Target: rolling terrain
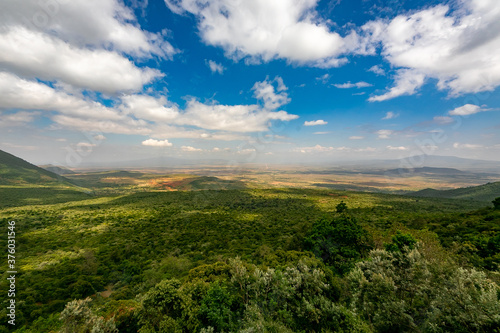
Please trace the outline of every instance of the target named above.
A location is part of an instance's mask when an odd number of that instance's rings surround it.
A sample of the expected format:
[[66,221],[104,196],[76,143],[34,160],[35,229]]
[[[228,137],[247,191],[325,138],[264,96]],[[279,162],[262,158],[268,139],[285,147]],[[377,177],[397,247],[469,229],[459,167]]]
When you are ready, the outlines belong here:
[[[472,187],[448,190],[425,190],[410,194],[409,188],[422,188],[430,183],[450,188],[453,184],[448,174],[461,175],[460,171],[444,169],[423,169],[397,183],[387,183],[377,174],[319,170],[310,173],[289,169],[247,169],[237,174],[215,168],[208,170],[178,169],[168,173],[122,170],[67,174],[67,181],[10,155],[4,155],[2,173],[13,176],[12,184],[0,186],[3,199],[0,208],[1,233],[6,235],[9,221],[16,220],[17,284],[19,304],[16,311],[19,333],[97,330],[102,325],[117,328],[119,332],[203,332],[242,331],[249,327],[265,327],[269,331],[279,328],[282,332],[340,330],[355,332],[384,332],[383,325],[357,294],[379,290],[389,291],[373,281],[355,284],[361,271],[371,276],[368,267],[377,255],[392,256],[385,267],[391,270],[395,260],[417,260],[413,290],[425,290],[426,298],[408,294],[371,295],[381,310],[400,299],[408,305],[398,307],[401,316],[420,326],[448,320],[452,331],[464,323],[483,326],[477,332],[486,332],[497,322],[477,319],[496,315],[495,303],[481,293],[498,288],[498,266],[500,262],[500,210],[491,207],[490,198],[498,194],[499,182]],[[467,306],[478,316],[458,323],[442,316],[435,309],[459,311],[463,303],[443,299],[447,282],[462,278],[454,274],[466,268],[483,291],[461,290],[465,298],[477,297]],[[7,293],[7,274],[3,272],[0,293]],[[418,244],[409,257],[402,244],[411,245]],[[395,331],[401,331],[401,318],[390,323]],[[363,291],[363,283],[373,283],[375,287]],[[0,332],[16,331],[9,327],[0,325]],[[355,303],[367,311],[352,312]],[[74,319],[77,313],[86,313],[86,319]],[[6,238],[0,238],[0,247],[7,247]],[[379,272],[388,276],[408,273]],[[431,267],[424,273],[416,273],[423,267]],[[159,304],[158,297],[171,300]],[[0,313],[6,315],[4,306]]]

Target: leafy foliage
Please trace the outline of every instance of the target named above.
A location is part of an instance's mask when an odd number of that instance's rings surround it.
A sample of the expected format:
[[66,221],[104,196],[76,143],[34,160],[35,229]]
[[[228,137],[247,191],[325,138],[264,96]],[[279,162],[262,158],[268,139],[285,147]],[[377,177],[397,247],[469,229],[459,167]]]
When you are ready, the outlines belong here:
[[[51,197],[40,197],[31,204],[26,198],[12,200],[13,207],[0,209],[1,232],[5,234],[6,221],[16,220],[20,272],[18,283],[19,302],[16,314],[19,332],[56,332],[74,322],[76,329],[89,329],[113,324],[121,332],[273,331],[277,332],[324,331],[367,332],[384,326],[373,326],[369,317],[361,317],[351,298],[359,289],[349,289],[348,279],[339,274],[347,274],[359,263],[367,263],[370,246],[383,247],[384,242],[390,242],[393,234],[386,232],[405,225],[403,234],[394,236],[392,243],[398,250],[385,252],[393,259],[383,261],[395,266],[393,275],[402,274],[404,265],[412,267],[404,257],[416,249],[411,249],[410,230],[427,228],[436,232],[447,250],[470,270],[471,265],[491,270],[497,270],[499,211],[492,208],[477,210],[479,204],[473,201],[422,199],[391,195],[299,189],[245,189],[236,190],[177,192],[142,192],[100,197],[61,197],[56,205]],[[386,299],[392,306],[402,299],[406,301],[401,320],[421,327],[421,322],[454,321],[460,310],[429,312],[423,296],[409,296],[400,290]],[[92,322],[74,317],[63,323],[59,318],[67,303],[92,297],[93,301],[87,304],[87,316]],[[424,274],[426,268],[434,276],[445,276],[431,263],[417,265]],[[474,324],[466,319],[461,320],[480,330],[496,322]],[[431,308],[447,303],[435,296]],[[337,209],[342,201],[350,208],[338,214]],[[6,293],[6,284],[1,282],[0,293]],[[415,283],[427,283],[415,274]],[[14,198],[13,191],[6,189],[6,195]],[[6,240],[2,237],[0,246],[6,247]],[[482,298],[493,293],[477,293]],[[495,307],[487,316],[495,316]],[[373,305],[384,308],[384,302]],[[144,176],[127,174],[131,178]]]
[[[354,265],[356,261],[359,261],[368,251],[370,247],[367,233],[353,216],[343,214],[330,221],[326,219],[322,219],[314,224],[310,233],[304,240],[305,248],[311,251],[325,263],[333,268],[335,272],[342,275],[349,271]],[[344,211],[343,205],[341,207],[340,211]]]
[[392,238],[392,243],[386,244],[384,244],[385,249],[390,252],[398,252],[405,253],[409,251],[414,249],[417,242],[417,240],[410,234],[404,234],[399,231],[397,231],[397,232]]
[[480,272],[461,268],[452,263],[431,263],[416,248],[406,252],[389,252],[385,250],[372,250],[368,260],[358,263],[348,277],[353,292],[352,305],[361,316],[373,324],[376,332],[419,332],[423,331],[438,332],[493,332],[500,327],[500,304],[498,298],[499,287]]
[[499,210],[500,208],[500,197],[496,197],[498,198],[495,198],[492,202],[494,206],[494,209]]

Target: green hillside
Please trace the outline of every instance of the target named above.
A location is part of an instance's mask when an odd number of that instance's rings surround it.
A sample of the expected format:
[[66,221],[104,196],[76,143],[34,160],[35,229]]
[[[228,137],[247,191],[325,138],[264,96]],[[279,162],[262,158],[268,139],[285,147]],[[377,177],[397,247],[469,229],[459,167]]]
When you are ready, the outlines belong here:
[[68,180],[52,172],[34,165],[9,153],[0,150],[0,185],[23,185],[27,184],[34,185],[34,184],[45,185],[49,183],[64,182],[68,182]]
[[42,204],[49,204],[77,200],[88,199],[90,191],[88,189],[79,187],[66,178],[32,164],[24,160],[6,152],[0,150],[0,196],[2,199],[0,202],[0,207],[19,206]]
[[495,182],[477,186],[469,187],[450,190],[444,190],[426,189],[416,192],[410,194],[411,196],[422,197],[444,198],[453,199],[459,199],[470,200],[483,201],[487,202],[492,200],[500,196],[500,182]]

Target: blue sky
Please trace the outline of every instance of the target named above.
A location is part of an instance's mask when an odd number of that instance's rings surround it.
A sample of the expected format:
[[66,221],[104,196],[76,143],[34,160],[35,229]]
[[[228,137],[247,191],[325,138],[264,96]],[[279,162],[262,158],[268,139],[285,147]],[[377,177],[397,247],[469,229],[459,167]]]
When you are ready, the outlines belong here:
[[62,0],[26,1],[5,0],[0,8],[0,148],[38,164],[49,163],[71,167],[100,162],[137,160],[161,156],[185,159],[216,159],[229,163],[263,163],[328,162],[381,158],[403,158],[424,153],[428,154],[500,160],[500,6],[496,0],[421,1],[365,0],[318,1],[314,0],[215,0],[115,1]]

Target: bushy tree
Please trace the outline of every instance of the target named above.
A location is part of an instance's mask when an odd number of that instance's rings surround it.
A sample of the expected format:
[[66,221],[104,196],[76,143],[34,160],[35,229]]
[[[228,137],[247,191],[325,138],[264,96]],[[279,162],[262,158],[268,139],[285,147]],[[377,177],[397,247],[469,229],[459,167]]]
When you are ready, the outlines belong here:
[[113,319],[107,320],[94,314],[90,307],[91,298],[87,298],[82,300],[75,300],[68,303],[62,312],[60,318],[63,322],[62,332],[69,333],[118,333]]
[[338,274],[344,274],[354,267],[355,262],[359,261],[367,253],[370,248],[368,237],[368,233],[364,230],[354,217],[346,214],[343,214],[334,218],[333,220],[323,219],[314,224],[311,231],[306,237],[304,241],[305,248],[313,253],[320,258]]
[[417,242],[417,241],[412,235],[408,233],[404,234],[399,231],[397,231],[395,235],[392,238],[392,243],[386,244],[384,244],[385,249],[390,252],[398,252],[405,253],[409,251],[414,249]]
[[234,326],[233,320],[238,311],[234,296],[229,292],[226,286],[216,281],[208,290],[204,298],[202,299],[199,314],[202,323],[207,327],[212,327],[217,332],[231,331]]
[[498,197],[492,201],[495,210],[500,210],[500,197]]
[[177,280],[166,280],[162,281],[145,294],[142,300],[140,309],[138,313],[139,323],[142,326],[139,332],[146,332],[181,331],[180,325],[176,321],[176,319],[181,317],[182,311],[182,299],[179,290],[181,283]]
[[498,286],[481,273],[474,270],[465,270],[450,262],[446,263],[428,261],[416,248],[405,252],[380,250],[373,250],[367,260],[357,263],[355,269],[347,276],[350,282],[352,295],[352,307],[379,332],[493,332],[500,327],[500,304],[498,300]]

